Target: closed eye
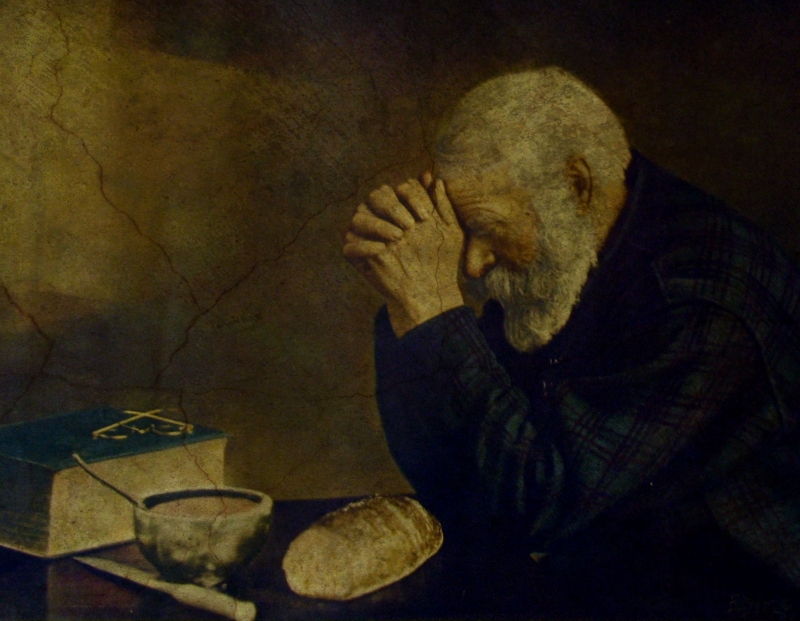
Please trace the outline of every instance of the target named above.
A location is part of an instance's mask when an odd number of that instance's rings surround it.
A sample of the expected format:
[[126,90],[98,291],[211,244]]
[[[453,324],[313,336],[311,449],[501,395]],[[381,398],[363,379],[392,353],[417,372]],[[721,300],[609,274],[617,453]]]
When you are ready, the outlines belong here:
[[492,223],[486,223],[471,227],[468,230],[471,236],[483,239],[499,239],[506,235],[506,227],[499,223],[496,222]]

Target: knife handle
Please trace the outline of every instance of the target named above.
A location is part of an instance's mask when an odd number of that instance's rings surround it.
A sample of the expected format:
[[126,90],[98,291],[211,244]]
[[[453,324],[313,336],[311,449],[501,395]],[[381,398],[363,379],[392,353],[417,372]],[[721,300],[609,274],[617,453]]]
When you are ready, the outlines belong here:
[[190,606],[203,609],[237,621],[254,621],[256,614],[256,607],[253,602],[237,600],[230,596],[216,591],[191,584],[171,584],[168,592],[173,598],[182,603]]

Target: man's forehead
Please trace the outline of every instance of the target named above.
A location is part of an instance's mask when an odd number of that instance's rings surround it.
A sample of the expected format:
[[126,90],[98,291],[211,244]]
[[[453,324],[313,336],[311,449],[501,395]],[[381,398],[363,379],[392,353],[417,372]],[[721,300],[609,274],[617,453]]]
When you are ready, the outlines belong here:
[[504,225],[516,217],[519,207],[523,202],[521,194],[508,187],[505,176],[487,179],[482,176],[467,176],[444,179],[446,188],[456,214],[463,225],[475,230],[492,228],[496,225]]
[[506,167],[495,167],[479,172],[470,171],[466,172],[453,168],[444,169],[439,176],[444,181],[448,195],[459,218],[487,224],[507,219],[519,206],[528,204],[533,190],[514,183]]
[[479,171],[467,166],[449,166],[436,169],[434,174],[442,178],[450,194],[468,200],[472,200],[489,195],[502,193],[508,190],[510,186],[510,177],[505,166],[497,166]]

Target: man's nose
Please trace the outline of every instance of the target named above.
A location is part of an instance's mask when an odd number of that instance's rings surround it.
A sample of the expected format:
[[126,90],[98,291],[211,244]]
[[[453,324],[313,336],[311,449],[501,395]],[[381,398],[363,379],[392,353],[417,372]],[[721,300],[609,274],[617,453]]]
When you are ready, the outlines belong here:
[[473,278],[478,278],[482,276],[492,268],[496,262],[496,257],[491,247],[488,243],[471,239],[468,243],[465,256],[465,272],[468,277]]

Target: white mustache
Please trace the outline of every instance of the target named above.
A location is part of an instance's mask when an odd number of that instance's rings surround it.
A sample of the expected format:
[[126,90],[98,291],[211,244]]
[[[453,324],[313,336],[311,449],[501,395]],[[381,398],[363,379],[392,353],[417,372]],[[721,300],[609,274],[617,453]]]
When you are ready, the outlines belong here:
[[491,298],[498,300],[504,309],[504,329],[507,340],[517,351],[532,352],[548,343],[566,324],[578,299],[592,267],[596,265],[595,234],[589,218],[579,216],[573,209],[564,208],[555,218],[550,214],[544,214],[538,237],[538,255],[521,270],[512,270],[502,265],[497,265],[481,278],[469,282],[467,286],[470,292],[480,299]]

